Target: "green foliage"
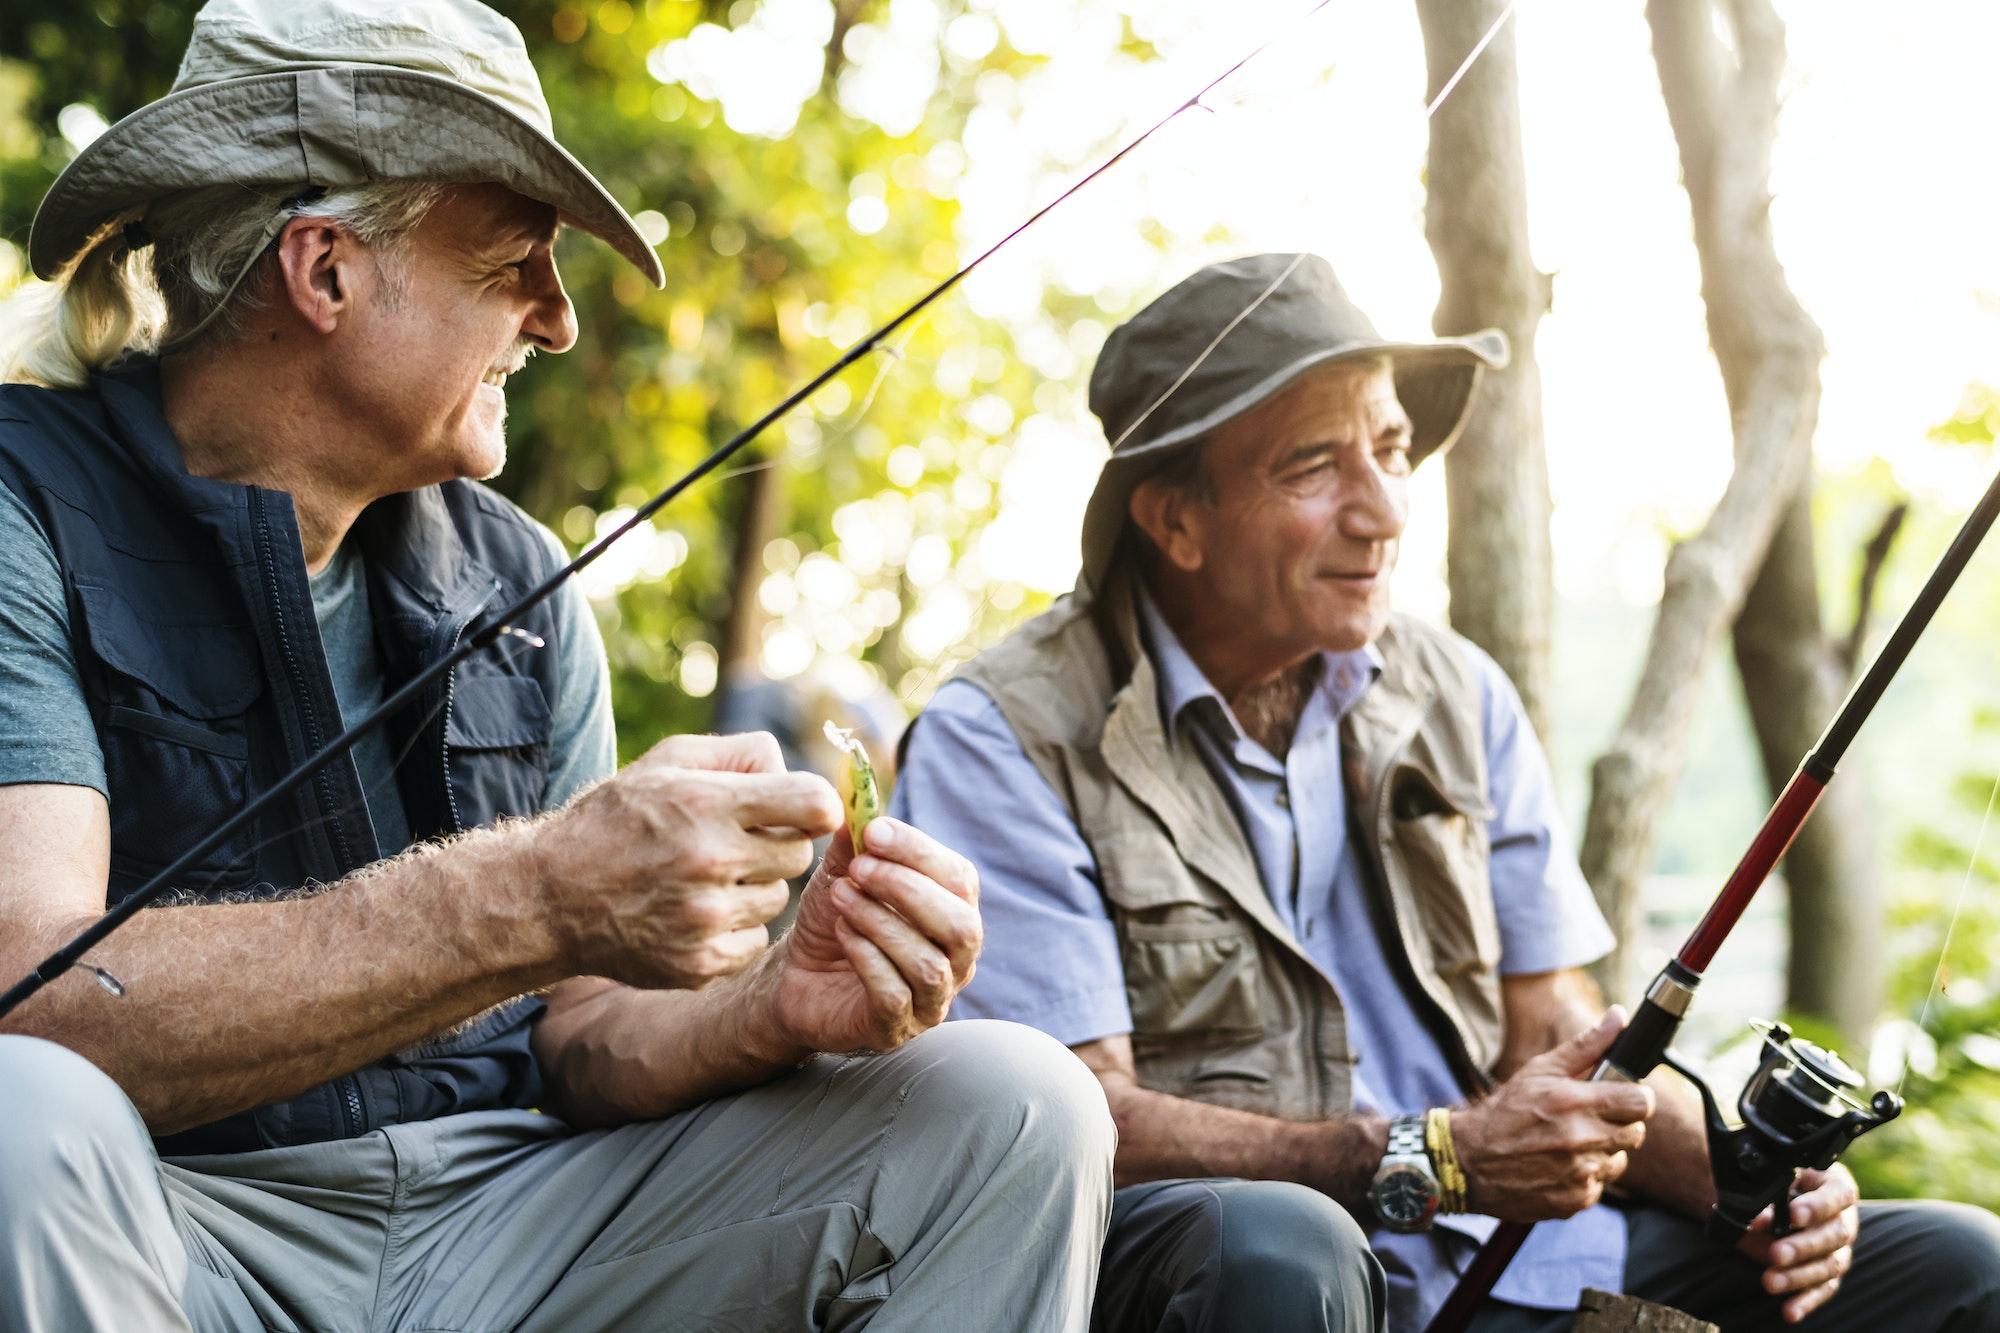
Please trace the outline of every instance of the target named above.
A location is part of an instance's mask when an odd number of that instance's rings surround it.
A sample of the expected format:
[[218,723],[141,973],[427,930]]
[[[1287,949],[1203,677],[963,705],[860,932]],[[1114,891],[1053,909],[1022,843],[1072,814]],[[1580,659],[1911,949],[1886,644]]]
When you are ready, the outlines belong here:
[[1931,430],[1930,437],[1940,443],[1991,446],[2000,434],[2000,390],[1984,384],[1975,384],[1969,387],[1959,408],[1951,417]]
[[[1890,915],[1888,973],[1890,1016],[1877,1039],[1886,1055],[1908,1054],[1909,1071],[1902,1088],[1909,1105],[1900,1120],[1858,1141],[1845,1158],[1869,1196],[1950,1198],[2000,1207],[2000,1160],[1990,1151],[1994,1133],[2000,1132],[2000,967],[2000,860],[1992,827],[1979,839],[1995,789],[1994,773],[1962,775],[1952,786],[1959,821],[1920,828],[1907,836],[1899,860],[1908,870]],[[2000,732],[2000,716],[1980,709],[1974,727],[1985,737]],[[1879,1078],[1900,1062],[1890,1058],[1876,1072]]]
[[[581,341],[570,355],[536,360],[511,383],[510,463],[496,484],[579,548],[617,512],[664,486],[958,263],[956,182],[966,158],[957,141],[973,105],[1035,66],[997,40],[983,56],[941,52],[937,85],[916,127],[895,134],[844,109],[840,79],[890,16],[886,0],[844,0],[832,10],[823,81],[788,133],[765,135],[732,129],[722,108],[664,74],[661,51],[705,24],[735,29],[756,21],[762,0],[572,3],[496,0],[522,31],[541,74],[560,139],[660,238],[667,288],[656,292],[602,244],[568,235],[558,256],[580,320]],[[938,303],[897,342],[897,355],[867,358],[662,515],[651,547],[593,586],[611,655],[621,748],[628,758],[666,733],[706,728],[716,663],[733,604],[763,589],[769,609],[737,620],[782,641],[763,660],[786,673],[815,653],[858,661],[881,684],[914,705],[951,662],[1034,606],[1036,593],[983,573],[975,547],[994,511],[1018,425],[1040,409],[1075,416],[1079,358],[1021,357],[1014,329],[981,318],[955,296]],[[104,1],[0,17],[0,51],[32,53],[33,63],[0,62],[0,234],[21,246],[36,202],[73,150],[59,130],[64,108],[83,102],[111,121],[167,91],[198,4]],[[778,487],[776,542],[743,541],[755,476],[741,469],[769,468]],[[1096,312],[1077,300],[1042,317],[1035,333],[1065,349],[1074,322]]]
[[1983,998],[1942,997],[1932,1006],[1926,1028],[1936,1047],[1934,1058],[1922,1053],[1928,1072],[1912,1072],[1903,1088],[1909,1107],[1898,1120],[1858,1141],[1845,1158],[1869,1197],[1921,1197],[1956,1199],[2000,1208],[2000,1162],[1991,1149],[2000,1128],[2000,1036],[2000,998],[1962,981],[1956,984]]

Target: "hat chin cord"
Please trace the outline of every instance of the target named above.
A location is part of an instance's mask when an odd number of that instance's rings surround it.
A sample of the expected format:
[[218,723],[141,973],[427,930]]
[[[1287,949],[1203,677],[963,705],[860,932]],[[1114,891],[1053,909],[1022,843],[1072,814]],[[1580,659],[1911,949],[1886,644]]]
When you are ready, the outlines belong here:
[[205,315],[190,328],[170,339],[163,340],[155,347],[155,355],[164,356],[185,349],[209,329],[230,306],[237,294],[272,242],[291,220],[301,214],[297,211],[326,194],[324,187],[316,186],[283,204],[263,228],[237,273]]

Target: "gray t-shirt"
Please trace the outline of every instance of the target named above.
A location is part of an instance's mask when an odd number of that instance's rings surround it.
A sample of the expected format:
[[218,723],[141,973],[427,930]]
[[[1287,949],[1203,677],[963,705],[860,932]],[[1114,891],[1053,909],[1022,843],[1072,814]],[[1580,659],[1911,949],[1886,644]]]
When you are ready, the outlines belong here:
[[[108,795],[102,755],[77,671],[58,561],[37,520],[10,489],[0,484],[0,784],[49,783],[88,786]],[[574,582],[553,594],[561,631],[552,650],[562,653],[553,710],[552,767],[542,795],[542,809],[551,808],[616,770],[616,754],[606,653],[594,616]],[[383,684],[371,627],[364,559],[345,545],[311,583],[312,597],[335,690],[345,720],[359,718],[382,699]],[[411,837],[393,776],[394,758],[388,736],[379,730],[357,745],[355,756],[382,855],[392,855],[407,846]],[[543,538],[566,561],[555,534],[542,530]]]

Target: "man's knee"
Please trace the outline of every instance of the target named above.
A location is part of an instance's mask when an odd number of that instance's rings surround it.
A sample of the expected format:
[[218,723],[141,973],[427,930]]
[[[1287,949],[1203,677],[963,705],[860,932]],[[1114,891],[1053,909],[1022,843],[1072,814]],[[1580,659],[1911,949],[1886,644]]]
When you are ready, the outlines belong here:
[[0,1178],[8,1183],[0,1196],[17,1204],[31,1204],[79,1183],[95,1164],[111,1159],[150,1156],[150,1140],[133,1106],[116,1084],[82,1056],[54,1043],[22,1036],[0,1035],[0,1121],[7,1129],[0,1137]]
[[1347,1211],[1321,1193],[1301,1185],[1272,1181],[1227,1181],[1214,1186],[1219,1265],[1218,1297],[1224,1308],[1260,1301],[1273,1310],[1341,1308],[1361,1293],[1381,1287],[1381,1276],[1365,1234]]
[[920,1061],[923,1075],[912,1083],[907,1114],[960,1125],[969,1135],[1007,1135],[1014,1155],[1023,1153],[1072,1168],[1082,1167],[1108,1183],[1115,1135],[1103,1091],[1095,1077],[1071,1051],[1039,1031],[1013,1023],[973,1020],[947,1023],[913,1041],[905,1050]]
[[2000,1321],[2000,1218],[1987,1209],[1966,1204],[1939,1202],[1925,1210],[1935,1215],[1928,1244],[1940,1254],[1939,1272],[1955,1275],[1965,1288],[1963,1298],[1968,1314],[1978,1315],[1973,1327],[1987,1328]]
[[1272,1328],[1349,1331],[1380,1329],[1385,1307],[1385,1279],[1363,1232],[1346,1211],[1318,1191],[1287,1182],[1218,1179],[1162,1182],[1121,1191],[1109,1240],[1095,1326],[1103,1330],[1200,1329],[1221,1333]]
[[[1983,1328],[2000,1321],[2000,1218],[1986,1209],[1966,1204],[1937,1201],[1913,1201],[1864,1206],[1862,1244],[1857,1253],[1857,1279],[1865,1282],[1877,1275],[1868,1269],[1879,1267],[1897,1271],[1918,1290],[1949,1303],[1953,1312],[1977,1316],[1967,1328]],[[1886,1244],[1871,1244],[1870,1230]]]

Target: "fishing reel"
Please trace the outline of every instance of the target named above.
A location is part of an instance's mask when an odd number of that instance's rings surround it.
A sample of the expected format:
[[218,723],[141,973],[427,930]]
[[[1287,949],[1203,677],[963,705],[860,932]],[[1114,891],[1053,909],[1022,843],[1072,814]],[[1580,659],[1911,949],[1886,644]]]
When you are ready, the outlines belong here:
[[1866,1106],[1857,1098],[1865,1079],[1838,1055],[1798,1036],[1784,1023],[1757,1021],[1751,1025],[1763,1034],[1762,1060],[1737,1101],[1741,1124],[1734,1127],[1724,1120],[1718,1101],[1704,1079],[1670,1050],[1663,1062],[1694,1084],[1702,1096],[1717,1201],[1708,1225],[1708,1235],[1732,1246],[1766,1207],[1773,1207],[1772,1235],[1781,1237],[1791,1230],[1788,1202],[1799,1170],[1829,1168],[1855,1138],[1896,1118],[1903,1109],[1902,1099],[1891,1091],[1877,1091]]

